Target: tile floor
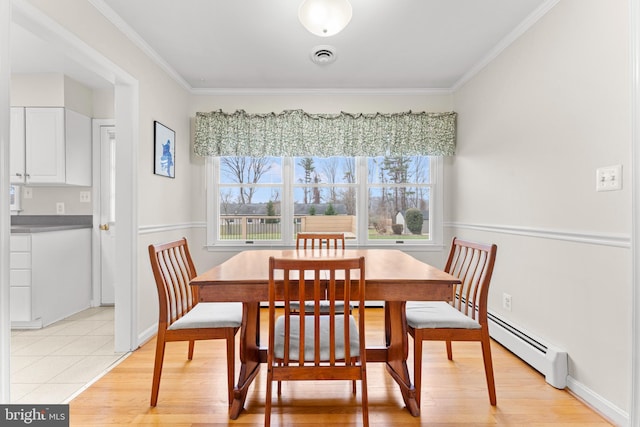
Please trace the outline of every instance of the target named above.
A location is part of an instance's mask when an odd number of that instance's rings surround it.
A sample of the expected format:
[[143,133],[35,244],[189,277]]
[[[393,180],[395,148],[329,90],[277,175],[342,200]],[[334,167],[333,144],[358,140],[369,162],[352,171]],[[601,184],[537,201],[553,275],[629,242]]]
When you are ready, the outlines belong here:
[[11,341],[11,403],[44,403],[49,404],[66,403],[87,387],[91,383],[128,353],[114,353],[114,333],[113,329],[114,311],[113,307],[94,307],[86,310],[44,328],[36,330],[13,330]]

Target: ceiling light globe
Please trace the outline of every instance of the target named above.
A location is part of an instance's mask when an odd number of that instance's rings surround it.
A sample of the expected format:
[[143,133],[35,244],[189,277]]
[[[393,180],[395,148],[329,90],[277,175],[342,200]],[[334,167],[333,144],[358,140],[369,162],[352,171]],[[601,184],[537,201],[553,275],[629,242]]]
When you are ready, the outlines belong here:
[[300,21],[306,29],[317,36],[326,37],[334,35],[343,30],[350,21],[352,16],[352,8],[348,0],[304,0],[299,8],[298,15]]

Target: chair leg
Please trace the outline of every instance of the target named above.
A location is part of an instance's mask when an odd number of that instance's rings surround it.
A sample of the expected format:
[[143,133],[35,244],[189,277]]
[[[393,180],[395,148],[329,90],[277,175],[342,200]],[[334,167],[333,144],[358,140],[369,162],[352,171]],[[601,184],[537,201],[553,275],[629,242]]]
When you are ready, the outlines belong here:
[[495,407],[497,403],[494,376],[492,362],[490,343],[490,341],[488,333],[483,337],[481,342],[483,355],[484,365],[487,384],[489,394],[490,404]]
[[447,354],[448,360],[452,360],[452,342],[449,340],[447,340],[446,343]]
[[[352,380],[352,394],[356,395],[356,380]],[[352,363],[355,364],[356,364],[358,359],[357,358],[353,358]]]
[[160,382],[162,370],[164,353],[166,344],[164,340],[164,333],[159,332],[157,338],[153,377],[150,404],[150,406],[155,407],[157,404],[159,389]]
[[[277,395],[280,396],[281,396],[281,390],[282,392],[281,385],[282,387],[282,382],[279,380],[277,383]],[[283,362],[281,360],[279,363],[278,361],[278,366],[283,366]]]
[[366,367],[362,366],[361,383],[361,399],[362,405],[363,427],[369,427],[368,401],[367,386],[366,371]]
[[272,385],[273,377],[273,373],[270,366],[267,373],[266,395],[265,406],[265,416],[264,427],[270,427],[271,408],[272,392],[273,383]]
[[234,382],[235,370],[235,331],[232,329],[228,331],[226,339],[227,349],[227,368],[228,390],[228,398],[229,406],[231,406],[233,399]]
[[192,340],[190,342],[189,340],[188,358],[188,360],[192,360],[193,359],[194,347],[195,342],[196,341]]
[[417,405],[420,409],[421,399],[421,387],[422,365],[422,349],[423,343],[419,331],[415,330],[413,335],[414,341],[414,385]]

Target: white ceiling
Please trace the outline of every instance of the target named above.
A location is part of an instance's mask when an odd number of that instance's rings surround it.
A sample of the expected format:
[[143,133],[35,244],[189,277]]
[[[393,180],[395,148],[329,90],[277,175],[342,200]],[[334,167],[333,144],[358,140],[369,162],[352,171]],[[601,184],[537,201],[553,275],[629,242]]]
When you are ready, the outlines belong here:
[[[525,30],[558,0],[351,0],[354,18],[340,34],[325,38],[312,35],[298,22],[297,13],[300,0],[91,0],[101,11],[187,88],[195,90],[310,89],[401,90],[454,88]],[[12,32],[12,71],[17,72],[38,71],[39,66],[74,74],[73,65],[46,48],[46,43],[18,29]],[[318,66],[309,59],[313,47],[330,44],[335,50],[336,62]]]

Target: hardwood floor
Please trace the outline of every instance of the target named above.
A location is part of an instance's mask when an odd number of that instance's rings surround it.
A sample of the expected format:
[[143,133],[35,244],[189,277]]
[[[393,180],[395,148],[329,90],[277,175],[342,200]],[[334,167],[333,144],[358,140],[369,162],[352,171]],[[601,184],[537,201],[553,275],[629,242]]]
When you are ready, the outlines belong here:
[[[492,342],[498,406],[493,407],[489,404],[479,343],[453,343],[454,362],[448,361],[444,343],[426,343],[424,347],[422,414],[415,419],[406,411],[398,388],[380,363],[367,364],[370,422],[371,426],[528,426],[608,426],[612,425],[566,391],[556,389],[546,383],[541,375],[496,343]],[[187,361],[187,343],[168,343],[157,408],[150,408],[149,403],[155,344],[153,339],[133,353],[106,375],[70,402],[70,426],[124,426],[137,425],[192,426],[263,425],[266,369],[262,369],[249,391],[244,411],[237,420],[228,420],[224,340],[196,343],[193,361]],[[352,396],[350,382],[284,382],[279,400],[274,393],[272,426],[302,426],[361,425],[360,395]],[[367,312],[367,344],[374,345],[383,343],[383,309],[369,308]],[[262,312],[262,342],[266,343],[266,312]]]

